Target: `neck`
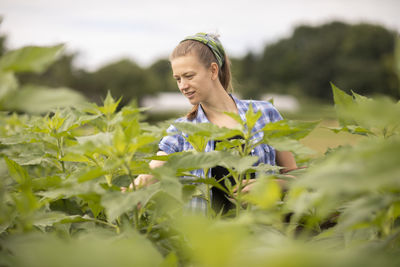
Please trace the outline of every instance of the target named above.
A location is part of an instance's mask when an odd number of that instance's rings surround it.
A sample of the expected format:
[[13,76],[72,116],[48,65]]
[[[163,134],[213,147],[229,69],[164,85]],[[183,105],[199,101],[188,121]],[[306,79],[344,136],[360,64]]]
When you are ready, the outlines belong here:
[[237,113],[237,108],[235,102],[228,93],[224,90],[221,92],[217,93],[213,95],[209,101],[205,101],[201,103],[203,109],[207,115],[207,116],[213,114],[226,112],[230,112]]

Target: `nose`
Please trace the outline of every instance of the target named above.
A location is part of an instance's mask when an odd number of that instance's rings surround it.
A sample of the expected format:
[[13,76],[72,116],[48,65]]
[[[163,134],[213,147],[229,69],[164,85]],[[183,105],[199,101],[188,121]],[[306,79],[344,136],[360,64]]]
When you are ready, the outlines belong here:
[[178,86],[180,90],[180,91],[184,91],[188,89],[189,87],[189,85],[187,81],[183,79],[181,79],[181,80],[178,84]]

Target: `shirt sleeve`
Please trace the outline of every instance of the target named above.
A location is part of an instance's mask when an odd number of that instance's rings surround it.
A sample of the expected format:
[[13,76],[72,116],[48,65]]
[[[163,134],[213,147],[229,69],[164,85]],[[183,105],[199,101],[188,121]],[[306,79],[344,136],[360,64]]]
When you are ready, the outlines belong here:
[[283,120],[283,118],[277,109],[271,104],[270,105],[268,112],[270,120],[270,122],[274,122],[278,121]]
[[168,154],[179,152],[183,151],[183,148],[184,138],[180,132],[172,125],[170,125],[166,132],[173,135],[168,135],[162,138],[160,142],[159,143],[159,149],[163,151]]

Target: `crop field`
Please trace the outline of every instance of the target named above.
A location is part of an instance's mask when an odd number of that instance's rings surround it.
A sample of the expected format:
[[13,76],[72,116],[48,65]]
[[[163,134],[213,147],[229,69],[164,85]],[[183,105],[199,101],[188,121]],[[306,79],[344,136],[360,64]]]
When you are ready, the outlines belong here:
[[[386,97],[368,98],[355,93],[350,96],[332,84],[336,116],[335,120],[312,121],[288,119],[267,124],[262,130],[262,138],[256,142],[251,141],[256,132],[252,129],[262,113],[249,108],[244,122],[234,114],[229,114],[240,124],[234,129],[221,128],[211,124],[173,123],[184,134],[194,150],[156,157],[159,139],[166,135],[167,123],[152,125],[143,121],[142,109],[128,105],[120,107],[120,99],[115,99],[109,92],[101,105],[83,102],[68,90],[63,91],[61,98],[44,88],[19,88],[15,72],[43,69],[52,61],[55,47],[14,51],[0,59],[1,104],[4,111],[0,113],[0,266],[282,266],[399,266],[400,262],[400,104]],[[290,176],[279,173],[279,167],[266,164],[255,165],[258,159],[250,153],[257,146],[267,144],[281,151],[291,151],[303,168],[289,172]],[[55,107],[47,112],[34,113],[35,104],[25,102],[34,94],[44,94],[63,101],[65,107]],[[215,210],[211,204],[213,187],[220,190],[232,201],[232,208],[225,212]],[[230,173],[219,182],[209,175],[210,167],[224,166]],[[140,174],[152,174],[156,182],[148,186],[134,185],[133,181]],[[214,152],[205,152],[205,147],[210,140],[220,141]],[[150,160],[166,161],[161,167],[151,169],[148,164]],[[251,190],[247,192],[243,189],[253,176],[257,176]],[[11,108],[29,106],[30,112],[14,112]],[[194,208],[188,205],[194,198],[205,205]],[[74,106],[66,105],[68,96],[72,97]],[[200,176],[193,175],[194,170],[202,170]],[[230,139],[239,135],[242,139]]]

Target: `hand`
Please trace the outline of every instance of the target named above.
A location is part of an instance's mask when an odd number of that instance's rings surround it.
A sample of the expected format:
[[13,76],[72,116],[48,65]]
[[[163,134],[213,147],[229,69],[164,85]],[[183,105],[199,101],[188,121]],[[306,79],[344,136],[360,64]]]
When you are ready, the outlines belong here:
[[[257,180],[253,179],[248,179],[250,180],[243,180],[242,185],[241,193],[248,193],[251,189],[253,187],[253,183]],[[237,195],[238,185],[236,185],[233,190],[233,192],[235,193],[235,197]]]
[[[145,174],[141,174],[134,180],[134,184],[136,189],[143,187],[143,186],[147,186],[156,182],[158,180],[154,179],[153,175]],[[127,187],[121,187],[121,190],[123,193],[127,191],[128,189]],[[133,190],[133,185],[132,183],[129,185],[129,190]]]
[[[154,176],[149,174],[141,174],[134,180],[134,184],[136,188],[140,188],[141,187],[150,185],[158,181],[155,178],[154,180]],[[131,183],[129,187],[131,189],[133,189],[133,185]]]
[[[156,182],[158,181],[155,179],[153,179],[153,175],[145,174],[141,174],[134,180],[134,184],[136,189],[145,186],[147,186]],[[157,168],[161,166],[166,162],[164,161],[157,160],[153,160],[149,163],[149,167],[152,169]],[[169,155],[163,151],[158,151],[157,154],[158,156],[162,156]],[[121,191],[125,193],[128,189],[125,187],[121,187]],[[131,190],[133,189],[133,185],[132,182],[129,186],[129,189]]]

